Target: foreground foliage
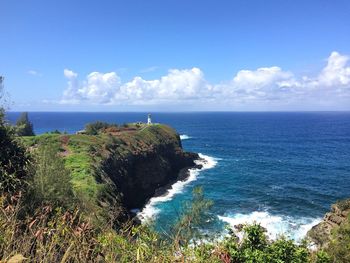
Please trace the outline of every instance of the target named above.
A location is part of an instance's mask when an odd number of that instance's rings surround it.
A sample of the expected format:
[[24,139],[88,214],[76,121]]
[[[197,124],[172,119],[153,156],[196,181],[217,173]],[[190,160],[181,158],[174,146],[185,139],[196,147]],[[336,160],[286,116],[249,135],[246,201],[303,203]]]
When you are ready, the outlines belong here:
[[4,116],[4,112],[0,107],[0,194],[5,193],[13,193],[20,189],[24,188],[25,183],[29,173],[30,167],[29,163],[30,159],[25,149],[15,137],[15,129],[5,123]]

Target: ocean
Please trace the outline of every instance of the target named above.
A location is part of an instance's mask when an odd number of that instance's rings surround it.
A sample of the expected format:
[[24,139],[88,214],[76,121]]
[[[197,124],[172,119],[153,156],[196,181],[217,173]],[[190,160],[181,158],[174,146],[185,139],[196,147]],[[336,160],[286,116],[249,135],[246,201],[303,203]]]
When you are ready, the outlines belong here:
[[[350,197],[350,112],[209,112],[187,113],[159,113],[153,112],[152,117],[154,122],[169,124],[180,133],[184,150],[200,153],[206,161],[202,170],[194,169],[186,182],[177,182],[166,196],[153,198],[141,212],[140,217],[153,219],[158,229],[167,230],[179,215],[183,203],[190,200],[193,187],[202,186],[205,196],[215,202],[210,212],[213,218],[202,232],[225,234],[225,227],[247,222],[259,222],[266,228],[270,237],[274,238],[282,234],[297,240],[303,238],[308,230],[322,219],[323,215],[330,209],[330,205],[338,200]],[[121,124],[129,122],[146,121],[147,113],[78,113],[30,112],[29,117],[34,125],[35,132],[39,134],[57,129],[63,132],[73,133],[82,129],[86,123],[98,120]],[[20,114],[15,112],[8,112],[7,119],[13,123]]]

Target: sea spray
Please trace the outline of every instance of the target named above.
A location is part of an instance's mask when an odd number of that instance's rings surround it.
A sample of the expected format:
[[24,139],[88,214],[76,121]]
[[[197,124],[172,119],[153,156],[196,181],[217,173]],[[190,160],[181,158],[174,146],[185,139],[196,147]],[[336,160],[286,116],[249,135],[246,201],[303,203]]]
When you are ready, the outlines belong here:
[[192,137],[185,134],[181,134],[183,135],[180,135],[180,139],[183,140],[187,140],[192,138]]
[[143,222],[154,219],[155,215],[161,211],[155,206],[159,203],[169,201],[177,194],[182,192],[185,186],[191,182],[197,179],[197,177],[201,171],[205,170],[210,169],[216,166],[218,159],[199,153],[200,159],[194,161],[197,165],[201,165],[202,168],[193,168],[189,169],[189,175],[187,179],[183,181],[178,181],[172,185],[170,189],[167,190],[166,194],[156,197],[151,198],[145,206],[137,215],[139,219]]
[[241,239],[242,237],[242,232],[235,231],[235,226],[242,224],[249,224],[258,223],[267,230],[267,234],[269,238],[273,240],[277,238],[282,235],[286,236],[296,241],[301,241],[306,235],[309,230],[315,225],[321,221],[321,218],[299,217],[294,218],[285,216],[276,215],[272,215],[266,211],[255,211],[248,214],[244,214],[238,213],[233,215],[225,216],[218,216],[219,219],[224,222],[229,224],[234,231],[237,236]]

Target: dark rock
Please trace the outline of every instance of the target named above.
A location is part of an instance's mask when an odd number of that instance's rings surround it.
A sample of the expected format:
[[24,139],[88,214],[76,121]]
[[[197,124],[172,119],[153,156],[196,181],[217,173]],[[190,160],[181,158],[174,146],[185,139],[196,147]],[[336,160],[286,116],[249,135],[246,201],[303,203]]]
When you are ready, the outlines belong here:
[[183,152],[180,139],[176,133],[158,134],[156,129],[152,129],[161,142],[155,142],[148,147],[145,147],[139,151],[128,151],[122,159],[120,154],[116,152],[117,146],[109,146],[110,151],[107,157],[102,163],[102,168],[104,172],[113,182],[121,194],[123,204],[127,210],[134,208],[142,208],[151,197],[164,195],[172,184],[179,180],[186,180],[189,175],[188,169],[194,167],[201,168],[194,161],[200,158],[197,153]]

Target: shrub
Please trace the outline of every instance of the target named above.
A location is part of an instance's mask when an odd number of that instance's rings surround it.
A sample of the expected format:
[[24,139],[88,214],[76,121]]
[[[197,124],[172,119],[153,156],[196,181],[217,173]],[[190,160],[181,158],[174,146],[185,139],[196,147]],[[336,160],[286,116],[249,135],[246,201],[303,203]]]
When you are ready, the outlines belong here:
[[105,122],[97,121],[96,122],[90,123],[85,126],[85,130],[86,134],[91,135],[96,135],[102,130],[113,126],[116,127],[118,126],[115,124],[110,124]]
[[316,258],[315,263],[329,263],[334,262],[331,259],[331,258],[325,251],[321,250],[316,253]]
[[25,179],[29,176],[30,159],[24,147],[19,143],[15,137],[15,133],[13,128],[7,125],[4,120],[4,111],[0,107],[0,175],[0,194],[5,193],[12,193],[21,190],[25,183]]
[[74,202],[74,197],[71,182],[70,183],[71,177],[69,171],[65,167],[63,159],[57,155],[57,149],[51,146],[41,146],[38,151],[37,162],[35,166],[35,172],[32,184],[32,187],[34,202],[40,204],[49,204],[55,206],[53,207],[59,206],[68,207]]
[[350,262],[350,220],[349,215],[346,221],[344,222],[336,229],[335,230],[332,235],[332,241],[331,241],[329,246],[326,250],[332,259],[333,261],[331,262]]
[[257,224],[251,224],[253,225],[248,225],[243,228],[245,235],[242,245],[243,249],[248,248],[255,250],[255,249],[264,250],[267,245],[267,238],[265,234],[265,230],[261,225]]

